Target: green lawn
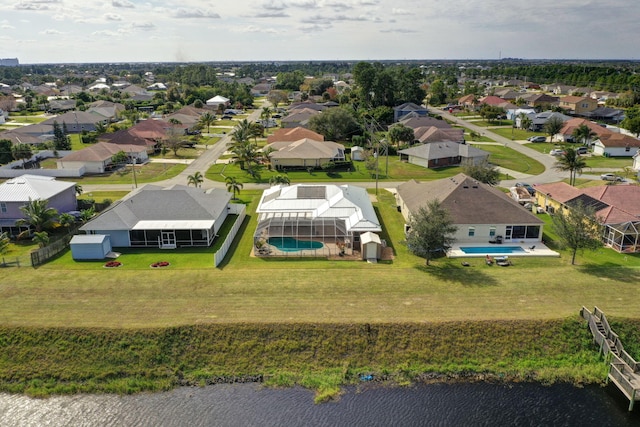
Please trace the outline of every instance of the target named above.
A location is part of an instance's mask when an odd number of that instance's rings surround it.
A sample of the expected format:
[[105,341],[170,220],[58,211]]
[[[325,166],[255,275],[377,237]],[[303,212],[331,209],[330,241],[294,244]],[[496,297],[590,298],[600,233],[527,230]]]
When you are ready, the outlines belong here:
[[[381,157],[379,167],[379,179],[383,181],[402,181],[410,179],[427,180],[439,179],[455,175],[460,172],[460,167],[446,168],[434,170],[400,161],[396,156],[389,156],[389,162],[388,175],[384,174],[387,170],[385,157]],[[315,170],[310,173],[306,171],[290,171],[286,172],[292,183],[305,182],[370,182],[376,178],[366,168],[363,162],[354,162],[355,171],[333,172],[327,172],[320,170]],[[209,179],[222,182],[228,177],[235,177],[242,183],[255,182],[251,177],[236,164],[216,164],[211,166],[205,175]],[[262,169],[260,182],[265,183],[273,176],[282,172]]]
[[26,116],[14,115],[10,115],[7,122],[10,123],[34,124],[38,124],[48,119],[50,117],[44,117],[38,114],[39,115],[30,115]]
[[129,193],[128,191],[93,191],[88,193],[84,193],[77,198],[80,199],[93,199],[96,203],[101,203],[108,199],[108,200],[115,201],[119,200]]
[[[6,325],[44,326],[127,327],[151,327],[206,323],[325,322],[350,323],[421,322],[430,321],[519,319],[556,319],[574,315],[583,304],[590,308],[596,304],[612,316],[640,318],[640,307],[634,298],[640,278],[640,256],[621,255],[607,249],[579,254],[577,266],[571,266],[565,252],[561,258],[514,258],[514,266],[507,268],[488,267],[479,259],[471,260],[472,267],[463,268],[458,260],[438,259],[429,267],[425,267],[424,260],[409,254],[403,243],[403,219],[396,209],[394,196],[381,189],[375,205],[385,231],[382,236],[395,250],[395,260],[374,265],[355,261],[316,259],[265,259],[250,257],[258,192],[244,191],[239,195],[248,205],[248,215],[230,255],[220,269],[210,266],[207,251],[145,251],[144,255],[126,252],[122,255],[123,267],[105,270],[100,263],[91,264],[79,263],[73,268],[68,253],[37,269],[11,268],[2,273],[10,279],[0,288],[0,315]],[[146,264],[163,260],[173,263],[167,269],[153,270]]]
[[524,173],[535,175],[543,173],[546,168],[541,163],[511,148],[500,145],[478,144],[477,148],[487,151],[491,153],[489,160],[492,164],[512,170]]
[[491,129],[490,131],[499,135],[505,138],[516,140],[526,140],[532,136],[547,136],[542,133],[528,131],[516,128],[503,128],[499,129]]
[[[187,165],[185,164],[150,163],[136,167],[136,179],[138,183],[146,183],[159,181],[175,177],[185,169]],[[120,184],[133,184],[134,181],[131,166],[128,166],[111,173],[100,175],[87,176],[73,179],[73,181],[81,185]]]

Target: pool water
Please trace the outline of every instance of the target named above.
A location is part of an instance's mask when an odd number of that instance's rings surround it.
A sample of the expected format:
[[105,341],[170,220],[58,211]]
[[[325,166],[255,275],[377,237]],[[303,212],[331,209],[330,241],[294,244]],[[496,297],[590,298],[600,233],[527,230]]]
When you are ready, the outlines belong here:
[[268,239],[268,243],[273,246],[274,246],[279,250],[285,252],[294,252],[302,250],[315,249],[319,249],[323,247],[323,243],[318,241],[298,240],[294,238],[288,237],[272,237]]
[[460,247],[460,250],[467,254],[513,254],[524,253],[526,252],[522,247],[518,246],[511,246],[491,245],[493,246],[473,247]]

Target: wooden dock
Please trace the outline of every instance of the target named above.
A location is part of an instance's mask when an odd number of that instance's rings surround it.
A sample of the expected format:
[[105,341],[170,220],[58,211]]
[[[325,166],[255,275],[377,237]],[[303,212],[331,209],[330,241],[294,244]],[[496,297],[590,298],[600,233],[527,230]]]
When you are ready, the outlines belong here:
[[606,359],[610,359],[610,366],[607,380],[613,382],[623,393],[630,400],[629,411],[633,410],[635,402],[640,401],[640,363],[635,361],[624,349],[618,335],[613,332],[603,312],[595,306],[593,313],[586,308],[582,307],[580,314],[588,323],[589,328],[594,338],[595,343],[599,346],[600,351]]

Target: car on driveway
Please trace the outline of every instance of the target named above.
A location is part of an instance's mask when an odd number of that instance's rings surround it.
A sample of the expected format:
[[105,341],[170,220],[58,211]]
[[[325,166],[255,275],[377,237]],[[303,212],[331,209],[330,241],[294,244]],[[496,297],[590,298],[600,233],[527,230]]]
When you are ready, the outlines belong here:
[[552,149],[549,154],[553,156],[560,156],[565,154],[565,151],[562,149]]
[[619,182],[623,181],[623,178],[613,173],[605,173],[600,176],[602,180],[608,181]]
[[534,143],[541,142],[546,142],[546,137],[544,136],[531,136],[533,137],[529,137],[527,140]]
[[580,155],[585,155],[589,152],[588,151],[587,147],[579,147],[576,149],[576,153]]
[[514,185],[517,187],[521,187],[526,189],[531,196],[534,196],[536,193],[536,191],[530,184],[522,182],[519,182]]

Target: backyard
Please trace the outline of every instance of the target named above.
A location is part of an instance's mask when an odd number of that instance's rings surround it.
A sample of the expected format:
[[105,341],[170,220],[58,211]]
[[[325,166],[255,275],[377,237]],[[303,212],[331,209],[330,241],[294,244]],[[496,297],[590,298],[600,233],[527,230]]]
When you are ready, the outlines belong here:
[[[70,326],[159,327],[197,323],[334,322],[405,322],[516,319],[555,319],[574,315],[579,307],[597,305],[613,316],[640,318],[640,307],[633,298],[622,297],[636,294],[640,278],[640,258],[636,255],[621,255],[604,248],[578,255],[578,265],[570,266],[569,257],[514,259],[514,265],[508,268],[488,267],[480,259],[471,261],[471,267],[462,267],[458,261],[441,257],[426,268],[423,260],[409,253],[403,242],[403,219],[396,209],[394,196],[380,189],[375,206],[385,231],[382,236],[395,251],[395,260],[374,265],[363,262],[319,259],[269,259],[250,257],[259,191],[242,191],[240,198],[248,204],[248,215],[228,257],[220,268],[214,268],[211,259],[212,250],[198,250],[122,252],[122,268],[105,269],[102,262],[74,263],[67,252],[57,259],[38,268],[11,268],[4,271],[4,276],[12,278],[0,288],[0,318],[7,319],[4,325],[41,326]],[[161,269],[150,269],[149,263],[166,260],[172,265]],[[553,246],[552,234],[547,233],[544,240]]]

